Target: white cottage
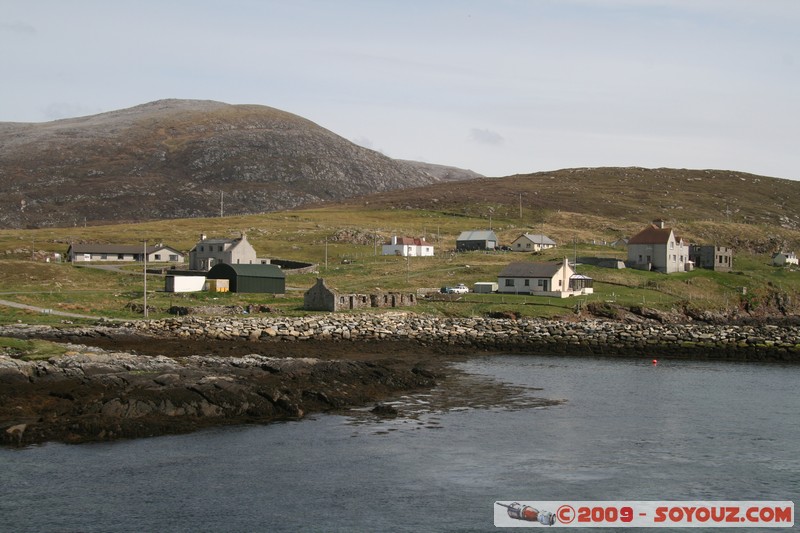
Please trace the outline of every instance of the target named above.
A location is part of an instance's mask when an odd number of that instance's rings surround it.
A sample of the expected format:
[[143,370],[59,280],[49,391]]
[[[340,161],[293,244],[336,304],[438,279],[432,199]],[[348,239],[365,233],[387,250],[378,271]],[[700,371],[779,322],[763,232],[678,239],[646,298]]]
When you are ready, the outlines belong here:
[[87,244],[74,244],[69,247],[67,253],[68,261],[75,262],[141,262],[145,256],[148,263],[184,263],[184,255],[174,248],[161,244],[151,245],[144,249],[144,245]]
[[797,266],[800,262],[795,252],[777,252],[772,257],[772,261],[773,265],[778,266],[782,266],[793,265]]
[[576,274],[566,258],[563,262],[514,262],[506,266],[498,275],[498,293],[526,294],[557,297],[563,298],[586,293],[583,288],[573,289],[573,279]]
[[397,255],[407,257],[411,257],[434,256],[434,246],[426,242],[424,238],[402,237],[393,236],[389,242],[382,245],[382,255]]
[[554,248],[556,245],[555,241],[544,235],[538,234],[528,234],[526,233],[521,235],[511,243],[511,247],[512,251],[523,252],[535,252],[547,249]]

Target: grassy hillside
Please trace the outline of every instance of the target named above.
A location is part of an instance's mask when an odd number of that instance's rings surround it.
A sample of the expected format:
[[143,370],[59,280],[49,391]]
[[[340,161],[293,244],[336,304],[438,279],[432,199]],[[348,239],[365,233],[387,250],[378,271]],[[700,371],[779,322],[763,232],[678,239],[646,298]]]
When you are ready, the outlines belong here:
[[785,245],[798,245],[792,234],[782,231],[800,229],[800,182],[730,171],[671,169],[648,169],[631,167],[569,169],[500,178],[481,178],[457,185],[437,184],[415,189],[389,192],[347,201],[355,209],[420,209],[448,215],[482,218],[488,223],[490,218],[517,224],[522,227],[545,228],[563,240],[572,238],[570,232],[577,233],[579,239],[600,238],[613,239],[635,233],[646,223],[657,218],[665,219],[684,237],[694,241],[727,243],[737,248],[769,253]]
[[[521,220],[518,211],[493,212],[490,223],[504,245],[524,232],[544,233],[555,239],[560,247],[537,256],[511,252],[481,253],[455,253],[455,239],[462,230],[489,228],[490,217],[438,210],[385,208],[370,200],[356,210],[351,206],[335,206],[242,217],[178,220],[126,225],[0,231],[0,298],[57,310],[120,318],[141,318],[142,288],[141,265],[130,266],[124,274],[64,264],[44,263],[44,257],[51,252],[65,252],[70,242],[109,242],[127,244],[161,242],[187,252],[203,232],[210,236],[237,236],[244,230],[260,256],[308,261],[319,263],[319,274],[288,276],[285,296],[220,294],[163,294],[163,278],[148,277],[150,317],[164,316],[171,305],[229,305],[264,304],[282,314],[301,314],[302,294],[319,275],[343,292],[371,293],[380,290],[412,291],[461,283],[496,280],[498,272],[511,261],[528,260],[546,261],[578,256],[624,257],[626,252],[603,244],[641,229],[650,219],[621,221],[597,215],[523,209]],[[595,294],[577,299],[560,300],[529,296],[469,295],[456,301],[424,301],[415,311],[457,316],[481,315],[492,312],[513,311],[528,316],[568,315],[592,303],[650,307],[667,311],[675,309],[714,310],[745,309],[774,311],[776,301],[791,309],[800,301],[800,272],[770,267],[768,252],[736,251],[733,273],[696,272],[668,275],[630,270],[612,270],[580,265],[578,271],[595,278]],[[766,246],[771,242],[800,244],[800,231],[771,225],[702,220],[694,220],[674,225],[678,232],[691,240],[705,243],[722,234]],[[381,256],[381,245],[394,234],[424,237],[436,246],[436,258],[406,258]],[[0,307],[0,321],[61,321],[59,317]]]

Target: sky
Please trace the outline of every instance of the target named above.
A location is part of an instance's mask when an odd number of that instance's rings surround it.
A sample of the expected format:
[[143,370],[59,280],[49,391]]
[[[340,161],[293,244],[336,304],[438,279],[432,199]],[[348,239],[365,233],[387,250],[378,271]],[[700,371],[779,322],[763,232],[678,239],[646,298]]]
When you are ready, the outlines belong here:
[[493,177],[577,167],[628,166],[734,170],[800,180],[800,0],[69,0],[3,0],[0,8],[0,122],[41,122],[118,110],[165,98],[215,100],[233,104],[260,104],[297,114],[355,143],[392,157],[460,167]]

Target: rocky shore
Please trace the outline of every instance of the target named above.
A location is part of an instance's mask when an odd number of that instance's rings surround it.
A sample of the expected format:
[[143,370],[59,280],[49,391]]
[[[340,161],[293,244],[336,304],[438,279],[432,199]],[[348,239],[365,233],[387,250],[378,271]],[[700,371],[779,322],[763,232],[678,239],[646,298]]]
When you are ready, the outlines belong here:
[[192,317],[126,323],[122,326],[144,334],[185,339],[245,340],[255,342],[277,341],[298,342],[312,340],[338,342],[409,342],[422,346],[443,348],[457,346],[472,349],[547,354],[651,357],[677,357],[750,361],[800,361],[800,326],[764,324],[752,325],[663,324],[652,321],[633,323],[604,320],[551,320],[495,318],[443,318],[401,313],[378,315],[326,315],[297,318],[214,318]]
[[708,359],[794,363],[800,361],[800,328],[795,325],[725,325],[638,323],[598,320],[519,320],[507,318],[480,318],[458,319],[423,316],[408,312],[376,315],[317,315],[299,318],[277,317],[187,317],[82,327],[61,327],[14,325],[0,327],[0,336],[49,339],[69,344],[66,354],[44,360],[27,361],[19,354],[0,354],[0,441],[11,446],[49,441],[82,442],[183,432],[214,425],[269,422],[303,417],[307,413],[369,405],[402,392],[433,387],[443,376],[443,363],[457,356],[479,352]]

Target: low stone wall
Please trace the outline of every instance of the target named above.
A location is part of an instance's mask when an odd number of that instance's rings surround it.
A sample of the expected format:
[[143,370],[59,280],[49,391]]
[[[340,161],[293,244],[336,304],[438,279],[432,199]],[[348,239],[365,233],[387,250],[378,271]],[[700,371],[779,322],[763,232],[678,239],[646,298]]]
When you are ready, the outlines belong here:
[[603,320],[570,321],[469,318],[464,319],[429,317],[411,314],[396,313],[384,315],[320,315],[300,318],[278,317],[186,317],[124,323],[122,327],[146,334],[187,338],[260,341],[301,341],[311,339],[333,341],[412,341],[425,345],[452,345],[487,350],[547,354],[635,356],[640,357],[680,357],[758,361],[800,362],[800,328],[769,325],[758,326],[674,324],[632,324]]

